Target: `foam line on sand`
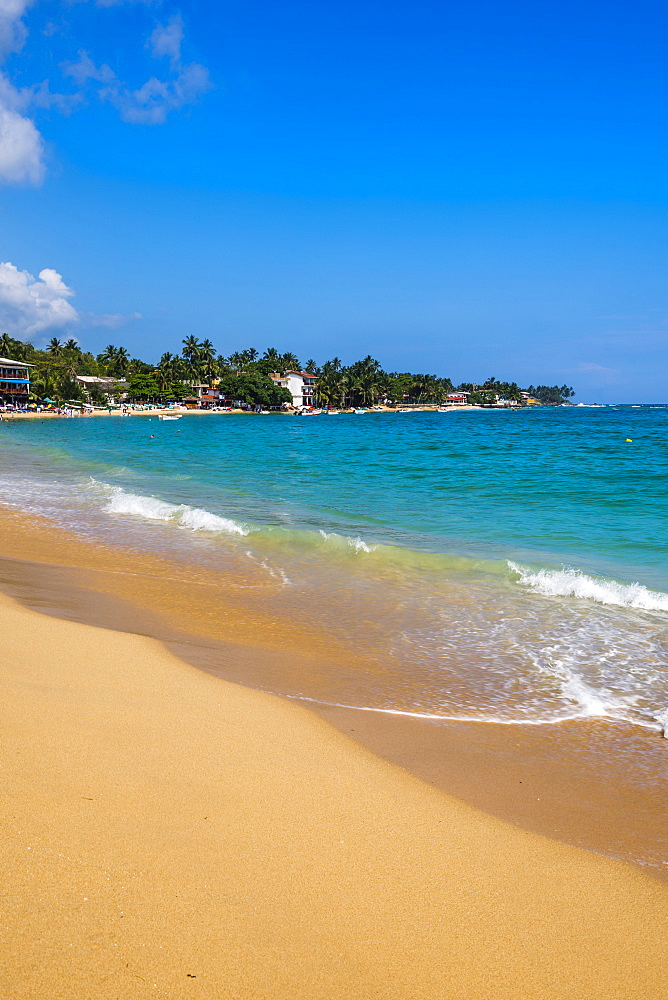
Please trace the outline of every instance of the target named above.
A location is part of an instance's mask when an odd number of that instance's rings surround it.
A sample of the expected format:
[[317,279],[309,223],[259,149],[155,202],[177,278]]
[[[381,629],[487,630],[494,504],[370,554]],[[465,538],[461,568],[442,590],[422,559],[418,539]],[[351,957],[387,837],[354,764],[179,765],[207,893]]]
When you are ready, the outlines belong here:
[[492,997],[519,1000],[630,1000],[668,995],[668,894],[666,887],[619,863],[527,833],[446,796],[350,741],[302,706],[221,681],[179,661],[154,640],[45,617],[0,596],[3,654],[0,665],[2,729],[2,803],[0,994],[4,1000],[124,1000],[149,998],[363,1000],[424,1000]]

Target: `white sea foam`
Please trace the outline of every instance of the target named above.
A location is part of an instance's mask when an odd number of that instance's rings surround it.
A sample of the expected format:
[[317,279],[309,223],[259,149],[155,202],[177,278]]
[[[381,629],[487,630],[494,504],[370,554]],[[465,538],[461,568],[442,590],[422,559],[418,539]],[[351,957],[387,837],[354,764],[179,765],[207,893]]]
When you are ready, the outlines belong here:
[[432,721],[453,722],[477,722],[501,725],[514,725],[533,726],[554,725],[569,721],[576,721],[582,718],[582,713],[566,713],[553,716],[526,718],[508,718],[489,714],[482,712],[478,714],[457,714],[433,713],[377,706],[369,706],[327,701],[301,694],[288,694],[284,696],[292,699],[321,705],[327,707],[333,707],[365,712],[370,712],[415,718]]
[[194,531],[224,532],[230,534],[248,535],[249,531],[232,519],[221,517],[205,510],[184,505],[177,505],[152,497],[129,493],[118,487],[112,487],[106,508],[110,513],[131,515],[152,520],[173,522],[181,527]]
[[592,577],[579,570],[567,567],[561,570],[533,570],[508,560],[508,567],[520,577],[518,582],[545,596],[567,596],[594,601],[601,604],[613,605],[646,611],[668,611],[668,594],[651,590],[639,583],[625,584],[612,580]]
[[280,567],[274,567],[265,559],[260,559],[253,554],[250,550],[246,550],[246,555],[247,557],[257,563],[273,578],[280,581],[281,585],[286,586],[292,585],[292,582]]
[[378,546],[369,545],[359,536],[353,537],[340,535],[336,533],[329,533],[319,528],[319,533],[324,540],[334,545],[342,545],[350,547],[356,552],[372,553],[376,550]]
[[663,736],[668,739],[668,708],[662,712],[658,713],[655,718]]

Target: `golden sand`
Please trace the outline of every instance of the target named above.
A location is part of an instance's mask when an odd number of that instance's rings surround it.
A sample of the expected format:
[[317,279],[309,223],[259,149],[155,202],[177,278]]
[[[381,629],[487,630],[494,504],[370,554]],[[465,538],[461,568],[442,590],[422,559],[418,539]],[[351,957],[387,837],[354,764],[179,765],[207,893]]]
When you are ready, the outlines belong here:
[[[90,624],[159,638],[179,657],[226,680],[270,691],[303,690],[327,702],[329,681],[343,669],[364,673],[375,668],[358,648],[330,634],[319,623],[314,629],[301,606],[278,607],[267,599],[267,590],[240,587],[245,569],[217,573],[155,555],[91,542],[64,530],[45,519],[0,509],[0,588],[31,606]],[[596,719],[543,727],[490,725],[486,723],[451,723],[435,725],[426,720],[306,703],[346,735],[432,785],[486,812],[532,831],[623,860],[641,863],[648,874],[668,880],[667,859],[668,741],[637,727]]]
[[299,706],[221,681],[179,661],[154,640],[48,618],[2,597],[0,605],[4,651],[2,666],[2,929],[0,995],[6,1000],[119,1000],[150,997],[263,1000],[493,998],[562,1000],[654,1000],[668,994],[668,893],[666,887],[619,863],[538,837],[475,811],[372,755]]

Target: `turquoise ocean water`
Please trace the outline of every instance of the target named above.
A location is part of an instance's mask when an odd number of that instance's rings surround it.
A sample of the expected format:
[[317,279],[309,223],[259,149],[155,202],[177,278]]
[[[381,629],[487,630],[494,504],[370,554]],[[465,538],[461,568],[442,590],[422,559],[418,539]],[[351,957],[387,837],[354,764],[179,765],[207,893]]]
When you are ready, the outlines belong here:
[[[607,406],[489,412],[401,413],[299,417],[276,415],[191,415],[170,423],[143,416],[4,423],[0,425],[0,502],[50,517],[83,535],[172,556],[266,589],[263,596],[279,613],[300,614],[377,658],[384,670],[360,676],[345,668],[327,684],[327,699],[338,704],[430,717],[537,723],[597,716],[629,721],[656,731],[668,724],[668,407]],[[316,697],[292,678],[285,693]]]

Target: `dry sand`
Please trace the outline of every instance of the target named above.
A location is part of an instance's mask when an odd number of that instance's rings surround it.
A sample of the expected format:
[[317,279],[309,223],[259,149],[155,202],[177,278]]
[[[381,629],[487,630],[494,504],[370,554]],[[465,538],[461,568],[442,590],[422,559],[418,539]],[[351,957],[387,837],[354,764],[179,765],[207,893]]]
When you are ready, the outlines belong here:
[[559,1000],[653,1000],[668,994],[668,892],[665,886],[619,863],[524,832],[446,796],[371,754],[298,705],[221,681],[179,661],[154,640],[43,616],[2,597],[2,746],[3,901],[0,990],[3,1000],[118,1000],[151,997],[263,1000],[476,997]]

